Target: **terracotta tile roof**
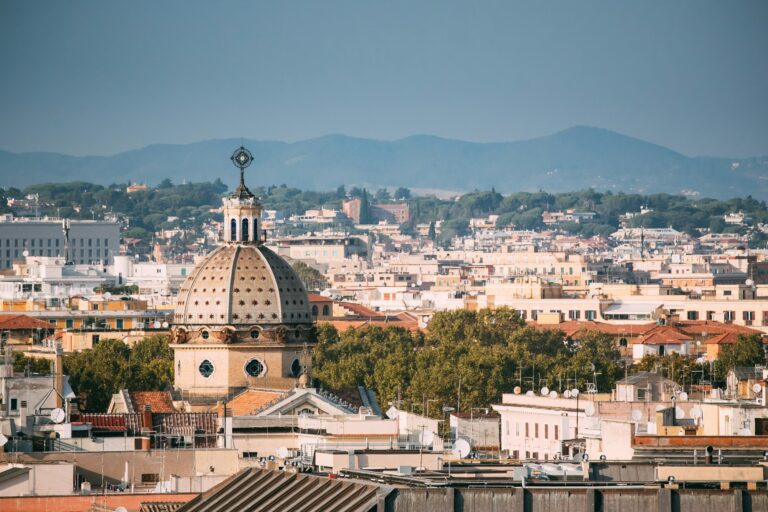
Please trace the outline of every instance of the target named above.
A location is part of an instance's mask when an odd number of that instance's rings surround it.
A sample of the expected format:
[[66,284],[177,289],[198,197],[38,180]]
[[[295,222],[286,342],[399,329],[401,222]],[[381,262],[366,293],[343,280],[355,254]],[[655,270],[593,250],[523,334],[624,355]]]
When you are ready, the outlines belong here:
[[666,325],[664,326],[658,326],[637,339],[634,343],[643,344],[675,344],[684,343],[693,339],[691,336],[683,332],[675,326]]
[[360,304],[349,302],[338,302],[337,304],[346,310],[357,316],[367,318],[380,318],[384,316],[381,312],[375,311],[367,307]]
[[[734,343],[738,340],[739,336],[743,336],[744,334],[737,332],[726,332],[712,337],[707,339],[705,343],[708,344],[730,344]],[[763,338],[763,344],[768,344],[768,338]]]
[[540,324],[534,321],[528,322],[528,325],[537,329],[546,329],[561,330],[567,336],[577,341],[579,334],[591,331],[597,331],[606,334],[614,335],[635,336],[643,335],[658,325],[654,323],[638,324],[611,324],[588,320],[582,321],[569,320],[558,324]]
[[726,324],[721,322],[704,320],[702,321],[681,321],[675,324],[682,331],[692,335],[715,334],[730,332],[745,334],[753,334],[762,335],[761,331],[745,326],[733,324]]
[[[254,389],[248,389],[237,395],[231,400],[227,402],[228,412],[231,411],[232,416],[245,416],[250,415],[255,411],[259,409],[266,404],[279,397],[282,396],[283,392],[275,391],[270,391]],[[219,415],[223,414],[223,404],[216,407]]]
[[144,411],[146,405],[150,405],[152,413],[171,413],[176,412],[170,392],[166,391],[134,391],[129,393],[134,412],[140,413]]
[[27,315],[21,314],[17,314],[13,315],[0,315],[0,329],[18,330],[35,329],[39,328],[44,329],[54,330],[55,326],[49,323]]
[[333,299],[330,298],[319,294],[312,293],[308,293],[308,298],[310,303],[327,302],[333,302]]

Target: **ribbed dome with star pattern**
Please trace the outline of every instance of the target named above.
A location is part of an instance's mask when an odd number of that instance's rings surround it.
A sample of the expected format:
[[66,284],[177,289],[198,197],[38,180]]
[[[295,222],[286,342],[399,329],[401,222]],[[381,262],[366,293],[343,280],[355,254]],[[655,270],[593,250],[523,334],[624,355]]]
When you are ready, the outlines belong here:
[[213,251],[190,275],[180,289],[173,323],[191,326],[234,326],[239,329],[243,326],[308,324],[312,322],[310,307],[307,294],[303,284],[295,272],[285,260],[263,245],[226,244]]

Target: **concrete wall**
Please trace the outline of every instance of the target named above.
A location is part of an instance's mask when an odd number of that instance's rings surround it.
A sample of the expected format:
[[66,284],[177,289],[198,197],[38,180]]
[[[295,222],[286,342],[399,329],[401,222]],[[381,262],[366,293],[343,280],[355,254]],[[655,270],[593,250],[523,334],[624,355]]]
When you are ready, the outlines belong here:
[[552,511],[565,512],[590,512],[605,511],[640,512],[723,512],[729,511],[752,512],[768,510],[768,491],[677,490],[667,489],[616,488],[606,489],[498,488],[432,489],[402,488],[396,490],[387,501],[386,508],[388,512],[422,511],[427,512],[544,512]]
[[[0,482],[0,496],[14,496],[37,495],[43,496],[70,493],[73,487],[75,467],[71,464],[63,463],[44,464],[26,465],[16,464],[12,466],[29,468],[29,472],[7,480]],[[0,466],[0,470],[4,470],[10,466]],[[0,505],[0,511],[4,509]]]
[[129,494],[121,493],[112,495],[86,496],[68,496],[16,498],[0,497],[0,509],[4,512],[83,512],[100,506],[105,510],[113,510],[121,505],[131,512],[139,510],[142,502],[188,502],[198,494]]
[[[142,474],[157,474],[160,480],[168,480],[170,475],[193,476],[200,474],[229,475],[238,472],[238,452],[234,450],[213,449],[211,450],[162,450],[123,452],[80,452],[8,454],[1,454],[0,461],[17,460],[22,463],[62,461],[72,463],[77,467],[76,472],[80,478],[90,482],[95,486],[101,486],[103,473],[105,482],[116,483],[123,479],[128,464],[129,483],[141,485]],[[209,470],[212,465],[215,471]]]

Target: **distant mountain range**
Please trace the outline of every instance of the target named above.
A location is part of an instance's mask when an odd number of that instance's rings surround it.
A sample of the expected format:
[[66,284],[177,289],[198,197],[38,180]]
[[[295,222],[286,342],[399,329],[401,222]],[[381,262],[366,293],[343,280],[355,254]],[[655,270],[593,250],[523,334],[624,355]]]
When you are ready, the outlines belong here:
[[666,192],[721,198],[751,195],[757,198],[768,199],[768,157],[739,159],[686,156],[664,147],[600,128],[577,126],[549,136],[516,142],[478,143],[421,135],[387,141],[332,135],[291,143],[234,139],[209,140],[185,145],[159,144],[110,156],[78,157],[46,152],[15,153],[0,151],[0,187],[21,187],[36,183],[80,180],[104,184],[138,181],[153,185],[168,177],[175,183],[186,181],[208,181],[220,177],[226,184],[235,184],[237,171],[229,161],[229,154],[243,142],[254,155],[254,163],[248,170],[247,181],[250,186],[285,184],[305,189],[330,190],[341,184],[449,190],[461,192],[494,187],[500,192],[545,190],[551,192],[569,191],[591,187],[600,190],[646,193]]

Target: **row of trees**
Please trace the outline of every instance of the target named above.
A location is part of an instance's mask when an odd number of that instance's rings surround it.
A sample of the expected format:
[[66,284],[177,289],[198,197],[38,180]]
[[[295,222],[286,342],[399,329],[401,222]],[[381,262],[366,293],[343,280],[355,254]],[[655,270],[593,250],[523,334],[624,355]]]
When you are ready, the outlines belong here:
[[313,375],[327,388],[348,388],[361,384],[375,390],[383,404],[400,399],[405,407],[431,400],[467,411],[472,407],[485,407],[500,400],[502,393],[511,392],[515,386],[537,390],[546,385],[553,389],[594,384],[602,391],[610,390],[624,370],[613,338],[599,333],[593,333],[581,339],[579,344],[563,340],[562,332],[554,330],[538,330],[527,327],[515,311],[505,308],[493,310],[441,312],[435,315],[430,323],[428,332],[413,332],[397,327],[369,327],[339,332],[330,325],[319,325],[318,330],[318,345],[315,350]]

